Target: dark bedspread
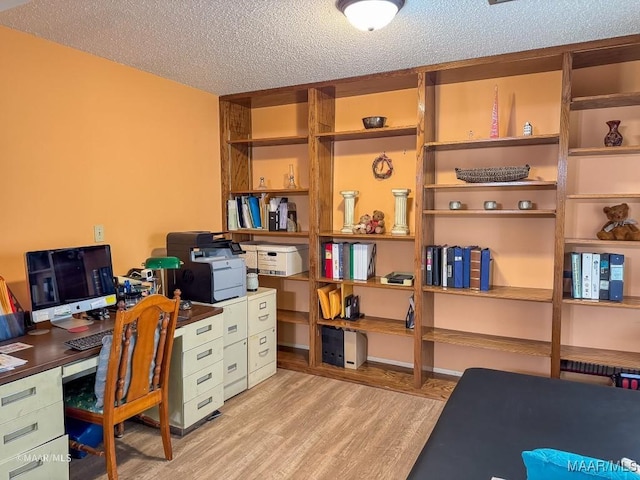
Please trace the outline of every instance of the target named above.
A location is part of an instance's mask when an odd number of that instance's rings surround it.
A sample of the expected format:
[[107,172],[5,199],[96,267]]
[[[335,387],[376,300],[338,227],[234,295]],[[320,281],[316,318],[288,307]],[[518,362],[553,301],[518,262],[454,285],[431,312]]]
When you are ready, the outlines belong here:
[[619,461],[623,456],[640,461],[640,392],[609,387],[478,368],[473,368],[465,371],[451,395],[431,435],[410,472],[408,479],[450,480],[489,480],[493,476],[511,480],[526,480],[526,472],[521,456],[521,451],[547,447],[568,451],[601,459]]

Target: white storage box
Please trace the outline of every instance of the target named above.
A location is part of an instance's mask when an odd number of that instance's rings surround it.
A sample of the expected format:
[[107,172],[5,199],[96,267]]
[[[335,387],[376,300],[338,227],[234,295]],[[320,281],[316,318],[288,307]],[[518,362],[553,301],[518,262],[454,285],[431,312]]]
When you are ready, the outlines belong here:
[[240,242],[240,246],[245,253],[238,255],[245,259],[245,263],[247,268],[247,273],[258,273],[257,250],[257,246],[264,242],[249,241],[247,242]]
[[262,244],[257,247],[258,270],[260,274],[264,274],[280,276],[289,276],[308,271],[309,259],[309,249],[308,245],[300,244],[282,244],[278,245],[272,244]]

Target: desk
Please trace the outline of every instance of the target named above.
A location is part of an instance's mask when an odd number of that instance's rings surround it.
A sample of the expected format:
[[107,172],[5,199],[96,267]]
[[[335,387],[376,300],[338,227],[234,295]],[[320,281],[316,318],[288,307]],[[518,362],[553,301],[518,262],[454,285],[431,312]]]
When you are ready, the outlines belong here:
[[[66,340],[113,328],[113,319],[95,322],[86,332],[72,333],[53,326],[49,333],[41,335],[27,335],[2,342],[0,345],[21,342],[32,345],[31,348],[12,353],[13,356],[27,360],[26,364],[11,371],[0,373],[0,480],[16,477],[21,474],[20,479],[53,478],[59,479],[68,478],[68,467],[67,460],[68,444],[64,429],[62,390],[63,378],[68,378],[86,371],[96,366],[101,346],[82,352],[71,350],[64,344]],[[196,334],[198,325],[188,326],[197,322],[206,321],[215,326],[207,330],[208,339],[218,335],[222,344],[222,308],[194,305],[190,311],[180,313],[189,317],[178,322],[174,338]],[[222,379],[222,357],[220,352],[220,379]]]

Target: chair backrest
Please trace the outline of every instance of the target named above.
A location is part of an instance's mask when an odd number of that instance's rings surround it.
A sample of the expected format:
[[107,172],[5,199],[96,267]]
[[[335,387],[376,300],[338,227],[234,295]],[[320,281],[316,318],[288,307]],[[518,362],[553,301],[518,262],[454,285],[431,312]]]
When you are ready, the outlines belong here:
[[[129,310],[117,312],[114,326],[113,337],[107,372],[104,402],[104,415],[108,416],[121,405],[127,406],[127,410],[136,410],[136,405],[140,406],[138,413],[158,403],[167,393],[163,387],[168,384],[169,369],[174,335],[179,311],[180,299],[171,300],[161,295],[152,295],[145,298]],[[128,386],[125,391],[125,379]],[[155,398],[149,399],[150,394]]]

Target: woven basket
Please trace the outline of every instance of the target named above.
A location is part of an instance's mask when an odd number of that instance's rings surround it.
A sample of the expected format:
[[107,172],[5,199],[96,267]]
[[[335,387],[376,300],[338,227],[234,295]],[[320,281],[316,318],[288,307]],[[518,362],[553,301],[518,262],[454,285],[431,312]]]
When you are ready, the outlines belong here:
[[467,169],[455,168],[456,176],[457,179],[470,183],[510,182],[520,180],[528,177],[530,165],[522,166],[490,167],[483,168]]

